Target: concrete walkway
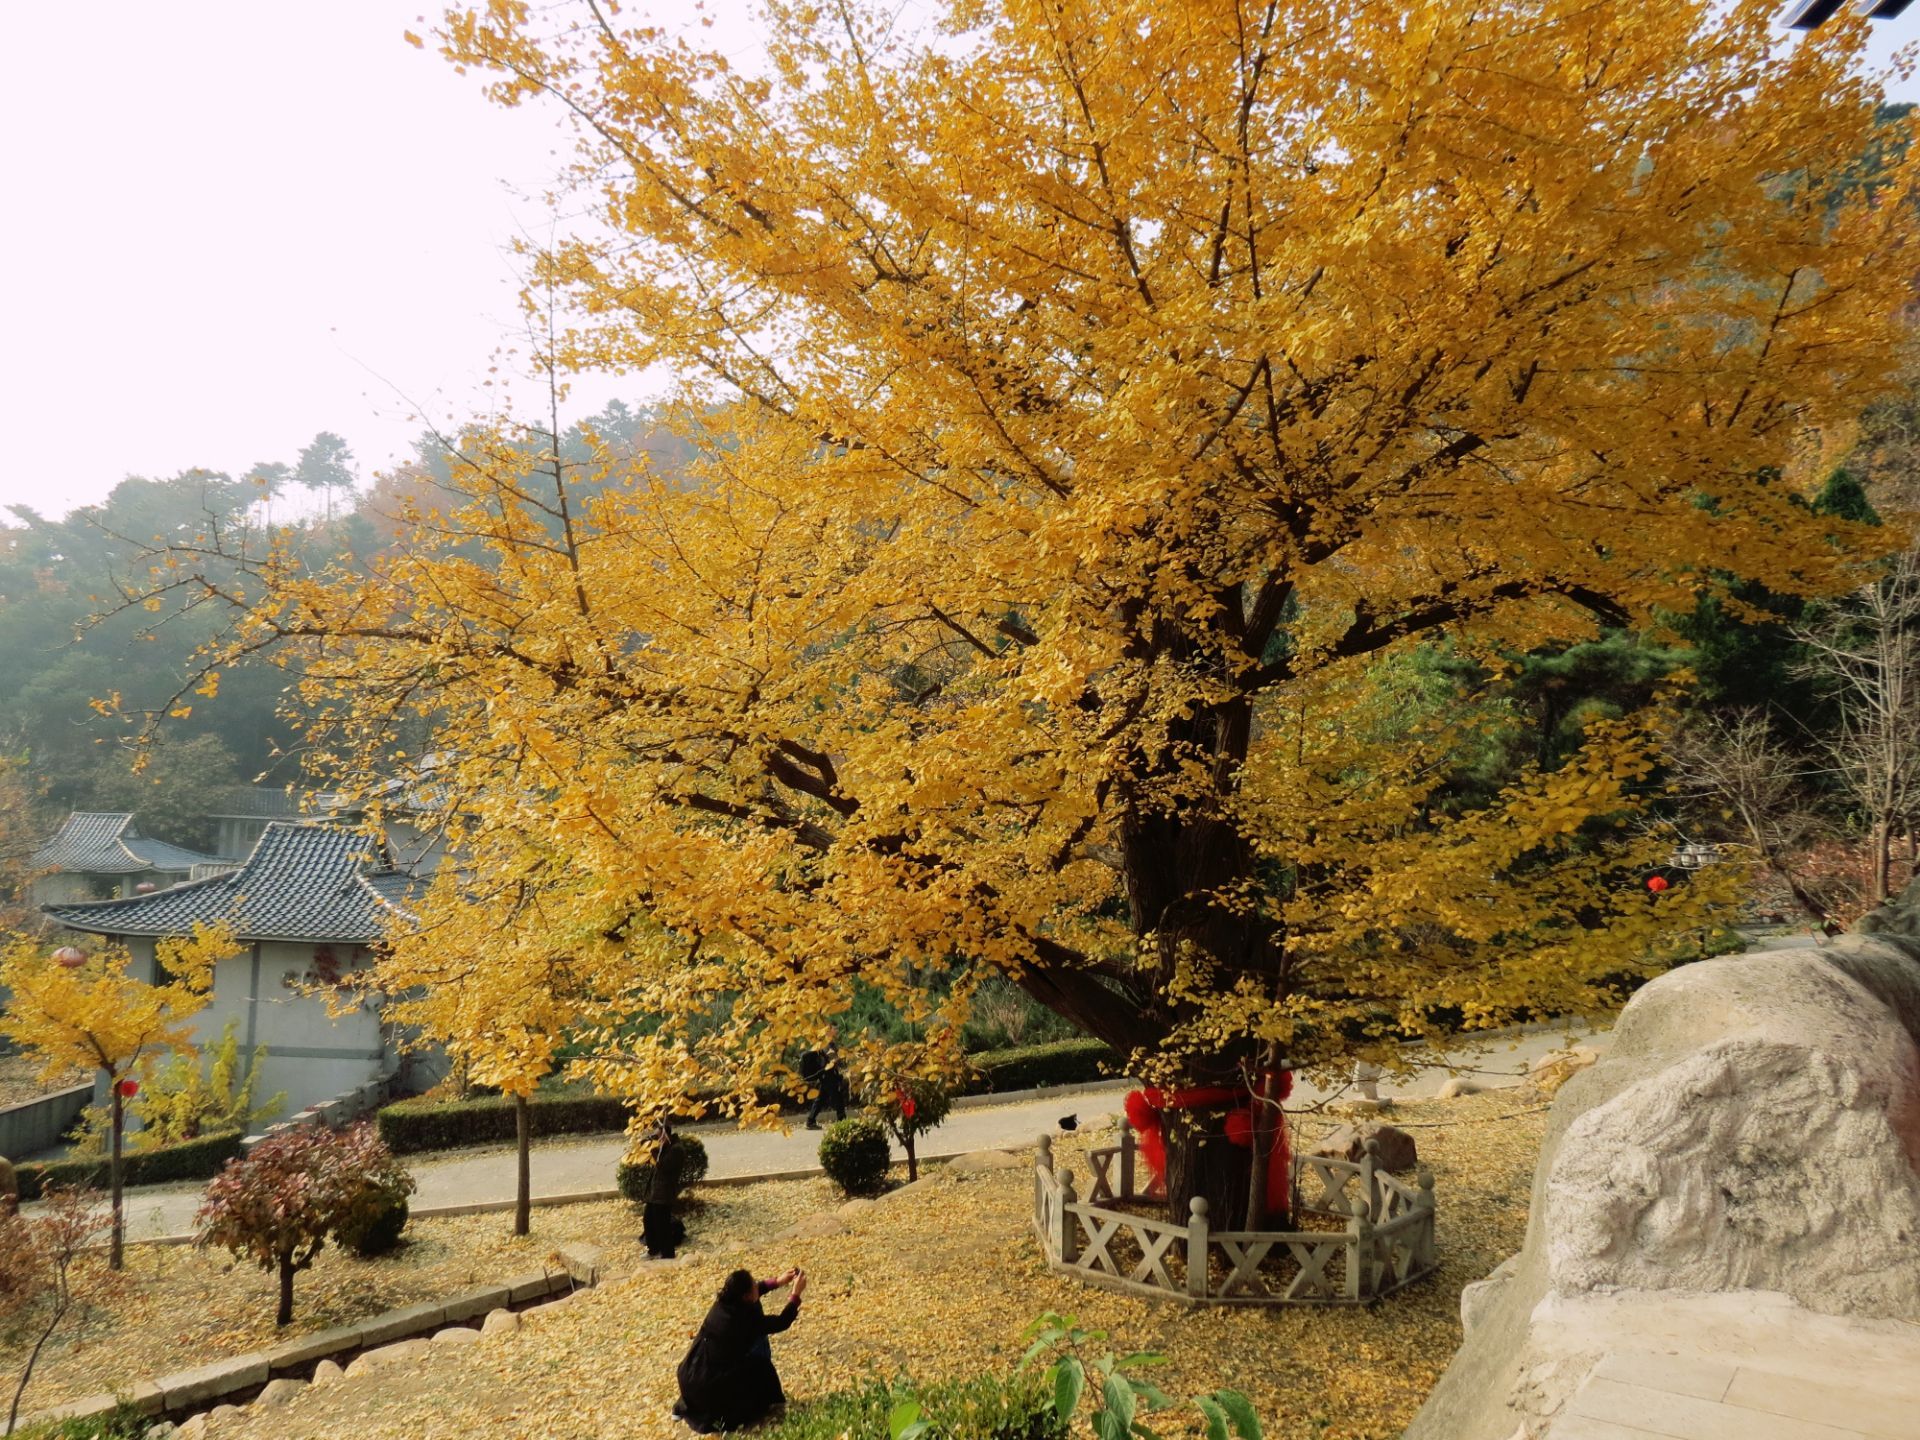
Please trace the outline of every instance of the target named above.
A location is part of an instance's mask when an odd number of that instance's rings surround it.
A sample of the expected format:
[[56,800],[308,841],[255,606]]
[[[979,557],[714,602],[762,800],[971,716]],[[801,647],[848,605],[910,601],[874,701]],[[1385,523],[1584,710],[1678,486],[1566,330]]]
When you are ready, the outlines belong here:
[[1570,1364],[1604,1346],[1602,1357],[1545,1432],[1547,1440],[1916,1440],[1920,1435],[1920,1327],[1892,1320],[1819,1314],[1802,1310],[1783,1294],[1737,1291],[1725,1293],[1628,1292],[1546,1303],[1544,1326],[1565,1326]]
[[[1004,1102],[961,1102],[938,1129],[922,1138],[922,1159],[940,1159],[980,1150],[1030,1146],[1044,1133],[1055,1133],[1061,1116],[1073,1115],[1086,1126],[1119,1112],[1130,1083],[1116,1081],[1111,1085],[1009,1096]],[[510,1145],[408,1157],[419,1188],[411,1203],[415,1214],[497,1208],[512,1203],[515,1179],[514,1152]],[[729,1125],[693,1125],[709,1152],[709,1181],[817,1173],[820,1135],[797,1123],[789,1131],[741,1131]],[[623,1136],[536,1140],[530,1159],[535,1204],[612,1196],[614,1168],[627,1147]],[[1498,1032],[1455,1053],[1461,1073],[1489,1087],[1517,1084],[1537,1058],[1565,1046],[1565,1029],[1544,1026]],[[140,1187],[126,1191],[127,1235],[134,1240],[182,1236],[191,1230],[202,1186]],[[1446,1073],[1426,1070],[1400,1082],[1382,1079],[1379,1093],[1410,1098],[1433,1093]],[[1300,1083],[1288,1105],[1292,1110],[1325,1100],[1325,1091]],[[1603,1033],[1582,1041],[1603,1046],[1608,1036]]]

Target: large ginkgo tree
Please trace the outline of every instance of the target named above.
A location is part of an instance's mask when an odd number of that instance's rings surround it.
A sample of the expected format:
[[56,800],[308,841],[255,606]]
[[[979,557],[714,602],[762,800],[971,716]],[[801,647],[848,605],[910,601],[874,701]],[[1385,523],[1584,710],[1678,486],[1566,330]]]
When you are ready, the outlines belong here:
[[[941,1037],[982,976],[1001,973],[1162,1081],[1268,1094],[1276,1071],[1536,1011],[1592,1008],[1708,909],[1707,889],[1648,893],[1636,824],[1654,762],[1639,718],[1596,723],[1582,752],[1463,812],[1434,799],[1480,710],[1394,685],[1396,655],[1435,640],[1484,656],[1645,622],[1744,576],[1781,595],[1844,588],[1860,535],[1809,510],[1790,479],[1795,453],[1876,396],[1895,366],[1913,212],[1904,161],[1858,185],[1862,155],[1887,153],[1856,22],[1787,44],[1765,4],[1672,0],[1151,0],[958,0],[936,11],[856,0],[760,5],[754,45],[618,7],[502,4],[448,14],[437,43],[505,103],[561,106],[579,129],[578,186],[595,215],[535,261],[530,291],[571,305],[550,361],[675,377],[680,425],[701,456],[684,474],[583,474],[511,436],[468,436],[451,495],[367,571],[323,575],[280,558],[218,595],[245,610],[228,650],[297,653],[317,702],[333,697],[334,754],[391,768],[398,720],[435,729],[436,782],[457,796],[473,855],[523,855],[473,886],[545,885],[572,976],[599,998],[578,1053],[643,1107],[718,1088],[743,1108],[870,983]],[[1238,1217],[1261,1188],[1211,1144],[1221,1115],[1201,1109],[1169,1145],[1170,1192]]]

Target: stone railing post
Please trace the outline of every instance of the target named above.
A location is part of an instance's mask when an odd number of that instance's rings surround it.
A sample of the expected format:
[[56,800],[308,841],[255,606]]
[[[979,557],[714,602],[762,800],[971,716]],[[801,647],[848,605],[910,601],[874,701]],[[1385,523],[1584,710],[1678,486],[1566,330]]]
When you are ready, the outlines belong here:
[[1186,1287],[1189,1298],[1204,1299],[1208,1292],[1208,1257],[1210,1237],[1207,1200],[1201,1196],[1193,1196],[1189,1203],[1190,1216],[1187,1237]]
[[1365,1217],[1369,1222],[1377,1223],[1381,1216],[1381,1200],[1380,1187],[1376,1172],[1379,1149],[1378,1140],[1370,1138],[1366,1141],[1361,1162],[1361,1186]]
[[1435,1178],[1431,1169],[1423,1166],[1418,1173],[1419,1195],[1416,1204],[1425,1217],[1419,1231],[1418,1264],[1424,1268],[1431,1268],[1436,1262],[1435,1229]]
[[1033,1222],[1047,1257],[1051,1261],[1053,1226],[1051,1211],[1051,1177],[1053,1169],[1052,1143],[1050,1135],[1042,1134],[1036,1147],[1033,1180]]
[[1119,1123],[1119,1180],[1117,1198],[1127,1200],[1135,1199],[1135,1142],[1133,1130],[1128,1120],[1123,1117]]
[[1060,1262],[1067,1265],[1075,1264],[1078,1256],[1077,1235],[1077,1218],[1071,1209],[1077,1202],[1071,1169],[1062,1166],[1057,1172],[1058,1194],[1055,1239]]
[[1373,1257],[1374,1242],[1372,1222],[1368,1217],[1356,1214],[1349,1219],[1348,1228],[1349,1261],[1346,1279],[1346,1299],[1357,1301],[1372,1299],[1374,1288]]

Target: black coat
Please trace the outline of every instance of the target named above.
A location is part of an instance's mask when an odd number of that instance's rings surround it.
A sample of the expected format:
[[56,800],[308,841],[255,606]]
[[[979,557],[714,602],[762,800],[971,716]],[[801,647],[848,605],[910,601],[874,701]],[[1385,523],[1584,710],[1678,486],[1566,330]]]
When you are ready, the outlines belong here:
[[784,1403],[784,1395],[764,1339],[791,1326],[798,1314],[799,1300],[790,1300],[778,1314],[767,1317],[757,1297],[733,1303],[716,1300],[677,1371],[681,1400],[675,1411],[695,1429],[703,1432],[744,1427],[761,1419],[773,1405]]
[[677,1138],[666,1142],[654,1157],[648,1199],[650,1203],[670,1205],[677,1199],[685,1169],[685,1152]]

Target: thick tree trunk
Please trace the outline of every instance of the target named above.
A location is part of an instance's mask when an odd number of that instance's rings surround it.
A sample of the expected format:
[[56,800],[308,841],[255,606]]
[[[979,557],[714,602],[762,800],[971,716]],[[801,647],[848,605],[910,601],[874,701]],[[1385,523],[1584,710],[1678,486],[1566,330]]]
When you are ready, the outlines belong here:
[[1223,1133],[1227,1105],[1169,1112],[1166,1134],[1166,1185],[1169,1218],[1183,1224],[1190,1212],[1190,1201],[1197,1196],[1207,1200],[1209,1225],[1216,1230],[1246,1229],[1251,1150],[1231,1143]]
[[516,1194],[512,1234],[524,1237],[530,1233],[530,1204],[531,1196],[530,1173],[530,1105],[526,1096],[514,1095],[515,1106],[517,1159]]
[[283,1254],[280,1258],[278,1270],[279,1290],[279,1300],[276,1325],[283,1327],[291,1323],[293,1316],[293,1290],[296,1268],[292,1255]]

